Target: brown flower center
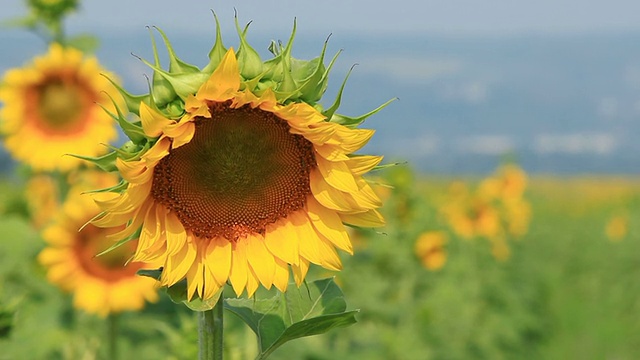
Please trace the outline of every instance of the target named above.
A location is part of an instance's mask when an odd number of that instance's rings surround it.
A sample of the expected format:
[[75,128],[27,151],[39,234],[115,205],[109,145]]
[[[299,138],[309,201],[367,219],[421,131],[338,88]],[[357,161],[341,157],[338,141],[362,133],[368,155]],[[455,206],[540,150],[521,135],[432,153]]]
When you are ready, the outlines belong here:
[[95,99],[92,99],[79,83],[76,79],[64,77],[57,78],[53,77],[43,82],[41,85],[33,89],[32,94],[35,113],[35,119],[37,119],[37,125],[48,131],[59,133],[67,133],[77,128],[82,126],[82,120],[85,116],[87,110]]
[[136,272],[140,269],[139,263],[130,263],[125,266],[135,249],[135,243],[131,242],[121,246],[100,256],[95,256],[105,250],[114,243],[110,240],[105,238],[107,235],[123,229],[116,229],[112,228],[108,229],[101,228],[88,224],[78,233],[75,243],[75,249],[80,265],[84,271],[95,277],[101,278],[109,282],[115,282],[123,278],[136,276]]
[[310,191],[309,182],[309,171],[316,165],[312,144],[302,136],[289,133],[289,124],[270,112],[244,107],[234,110],[222,104],[211,106],[212,118],[196,118],[195,123],[195,134],[190,142],[172,151],[155,166],[151,196],[176,214],[185,228],[198,237],[207,238],[223,237],[231,241],[252,233],[264,233],[266,226],[303,207]]

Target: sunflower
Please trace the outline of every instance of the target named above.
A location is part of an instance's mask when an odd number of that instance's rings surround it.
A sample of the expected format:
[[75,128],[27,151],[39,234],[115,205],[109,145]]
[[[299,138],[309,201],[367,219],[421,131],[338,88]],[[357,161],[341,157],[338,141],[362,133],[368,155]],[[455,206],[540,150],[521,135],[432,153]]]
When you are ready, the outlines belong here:
[[70,48],[64,48],[58,44],[51,44],[48,54],[34,59],[33,63],[23,68],[9,70],[0,84],[0,100],[4,105],[0,112],[0,132],[6,136],[5,145],[8,150],[16,159],[29,165],[35,169],[48,171],[55,170],[68,171],[81,164],[81,159],[62,155],[82,153],[91,156],[96,156],[107,151],[103,144],[115,139],[117,133],[112,119],[98,104],[111,104],[111,99],[121,99],[118,91],[102,74],[106,73],[94,57],[84,58],[80,51]]
[[605,226],[605,233],[610,241],[614,242],[618,242],[624,239],[628,232],[629,224],[629,219],[626,214],[622,213],[623,214],[617,214],[609,218]]
[[97,201],[104,213],[92,223],[100,227],[126,226],[115,238],[125,238],[141,228],[134,261],[159,261],[162,265],[161,285],[170,286],[186,277],[188,298],[211,299],[228,280],[239,297],[246,290],[251,297],[260,285],[285,291],[291,271],[297,284],[301,284],[311,263],[336,271],[342,267],[336,248],[352,254],[352,244],[344,224],[363,227],[383,226],[384,220],[377,210],[382,203],[363,175],[377,166],[383,157],[352,154],[365,145],[375,131],[355,127],[383,106],[359,118],[351,118],[334,113],[341,99],[324,112],[316,102],[324,92],[328,72],[321,57],[307,62],[289,57],[293,36],[285,49],[272,46],[273,59],[263,62],[244,38],[246,31],[239,30],[241,44],[237,53],[221,46],[219,26],[217,40],[210,54],[211,63],[200,71],[176,58],[165,36],[171,59],[170,72],[151,65],[166,81],[152,87],[153,93],[136,104],[135,98],[125,93],[131,111],[140,116],[140,125],[122,122],[128,128],[132,142],[118,154],[115,165],[127,184],[126,189],[103,201]]
[[429,231],[421,234],[415,244],[415,252],[418,257],[425,268],[435,271],[440,269],[445,265],[447,257],[447,253],[444,246],[447,240],[446,234],[441,231]]
[[[79,192],[87,187],[80,185],[71,188],[68,197],[55,221],[43,231],[43,237],[48,246],[38,255],[39,262],[47,268],[47,277],[49,281],[60,286],[63,290],[74,293],[74,307],[102,316],[127,310],[140,310],[146,302],[144,301],[157,301],[156,281],[136,274],[145,264],[137,262],[127,262],[135,249],[135,243],[131,242],[101,256],[95,256],[110,247],[112,243],[108,236],[118,229],[103,229],[90,224],[82,228],[99,210],[92,198]],[[86,176],[105,181],[113,182],[114,177],[101,172],[100,176],[87,174]]]

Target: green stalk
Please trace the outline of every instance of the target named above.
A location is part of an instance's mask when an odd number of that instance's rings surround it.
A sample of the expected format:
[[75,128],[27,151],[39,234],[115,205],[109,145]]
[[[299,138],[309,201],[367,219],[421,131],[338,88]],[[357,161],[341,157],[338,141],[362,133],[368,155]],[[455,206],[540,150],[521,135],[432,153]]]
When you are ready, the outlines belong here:
[[112,360],[118,360],[118,348],[117,344],[118,336],[118,318],[117,314],[110,313],[107,319],[108,333],[109,359]]
[[199,360],[223,360],[223,296],[220,296],[214,308],[210,310],[197,312],[198,322],[199,344]]

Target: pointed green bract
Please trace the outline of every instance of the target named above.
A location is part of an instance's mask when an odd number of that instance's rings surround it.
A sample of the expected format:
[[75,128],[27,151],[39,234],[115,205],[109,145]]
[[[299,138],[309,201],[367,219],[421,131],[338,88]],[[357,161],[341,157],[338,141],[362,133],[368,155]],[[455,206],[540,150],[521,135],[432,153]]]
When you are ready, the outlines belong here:
[[[267,90],[272,91],[279,103],[283,105],[290,103],[306,103],[318,110],[325,116],[326,120],[353,128],[388,105],[392,100],[361,116],[353,117],[338,114],[344,88],[352,69],[347,74],[332,105],[325,109],[319,102],[327,89],[330,72],[341,51],[336,53],[327,66],[325,60],[329,38],[325,40],[319,56],[310,60],[295,59],[292,54],[298,23],[294,20],[292,31],[286,43],[272,41],[268,49],[273,56],[263,61],[259,54],[247,41],[250,23],[241,28],[237,15],[234,20],[240,43],[236,52],[240,74],[240,90],[249,91],[259,97]],[[138,58],[153,71],[152,79],[148,79],[149,90],[147,94],[132,95],[112,81],[124,99],[129,113],[139,116],[142,101],[165,118],[179,120],[185,113],[185,102],[191,96],[195,95],[219,65],[227,50],[223,43],[218,16],[213,12],[215,23],[215,42],[208,54],[209,62],[201,69],[180,59],[176,54],[168,36],[159,28],[154,29],[160,34],[168,54],[169,64],[167,70],[161,66],[158,48],[151,27],[151,43],[153,51],[153,63],[144,59]],[[120,126],[130,141],[101,158],[85,158],[101,168],[110,171],[116,170],[115,162],[116,158],[131,160],[137,159],[155,143],[157,138],[146,136],[138,119],[131,121],[116,105],[116,113],[108,112]]]

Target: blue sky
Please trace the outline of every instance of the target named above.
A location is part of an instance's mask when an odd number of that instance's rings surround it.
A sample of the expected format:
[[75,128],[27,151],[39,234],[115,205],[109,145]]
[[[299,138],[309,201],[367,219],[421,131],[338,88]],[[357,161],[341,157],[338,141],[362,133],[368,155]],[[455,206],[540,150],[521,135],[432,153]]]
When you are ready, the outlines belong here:
[[[636,0],[540,0],[534,1],[500,0],[398,0],[391,1],[341,0],[308,1],[298,0],[227,1],[183,0],[121,0],[99,1],[83,1],[82,15],[72,17],[69,22],[70,30],[99,29],[99,32],[116,32],[140,29],[147,25],[156,25],[172,31],[198,32],[210,25],[211,15],[209,9],[215,9],[223,20],[232,16],[234,6],[239,11],[241,23],[251,20],[256,20],[252,27],[256,31],[285,31],[289,29],[293,18],[298,17],[301,32],[328,32],[347,31],[373,33],[394,31],[405,32],[429,32],[466,35],[471,34],[506,35],[528,33],[568,33],[640,30],[640,2]],[[24,13],[22,0],[3,0],[3,14],[0,18],[8,18]],[[226,22],[222,26],[231,27],[232,23]]]

